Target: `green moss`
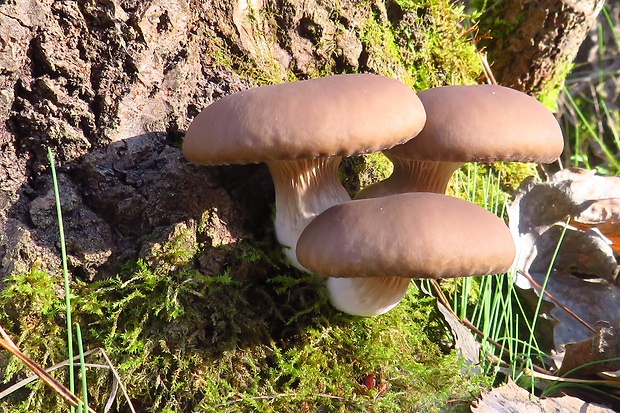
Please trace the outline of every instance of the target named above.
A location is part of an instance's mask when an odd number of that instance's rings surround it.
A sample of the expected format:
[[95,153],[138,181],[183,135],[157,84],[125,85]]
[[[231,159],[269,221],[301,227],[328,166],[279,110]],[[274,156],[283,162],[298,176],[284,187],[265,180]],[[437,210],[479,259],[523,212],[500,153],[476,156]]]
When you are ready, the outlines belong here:
[[365,60],[364,65],[373,71],[382,75],[398,79],[409,85],[413,85],[416,82],[408,69],[408,65],[399,45],[399,40],[394,32],[392,27],[384,22],[380,22],[375,16],[368,16],[362,24],[359,30],[360,34],[360,39],[364,47]]
[[364,165],[358,172],[358,177],[361,187],[367,186],[375,182],[388,178],[391,174],[393,170],[393,165],[387,157],[381,153],[372,153],[364,156]]
[[208,54],[213,61],[212,65],[227,70],[231,70],[237,76],[244,81],[258,86],[278,83],[295,80],[294,75],[289,71],[282,68],[269,49],[260,48],[260,54],[252,55],[242,53],[234,52],[224,40],[207,34],[207,36],[210,40],[207,44],[207,48]]
[[521,184],[525,179],[532,176],[536,177],[540,177],[537,168],[537,164],[533,163],[509,162],[498,162],[489,165],[495,176],[499,176],[500,182],[500,188],[509,195],[513,193]]
[[520,3],[497,0],[474,0],[469,3],[471,8],[474,12],[473,18],[476,22],[481,39],[482,46],[491,41],[495,44],[494,48],[501,50],[506,48],[508,41],[523,23],[527,15],[527,9],[520,10]]
[[538,92],[536,97],[552,112],[556,112],[558,108],[558,98],[565,85],[568,74],[572,71],[573,67],[572,61],[565,61],[558,64],[554,69],[551,78],[544,83],[543,89]]
[[386,24],[375,17],[369,18],[362,27],[360,37],[364,44],[368,56],[366,66],[377,73],[397,78],[418,90],[449,84],[472,84],[482,72],[481,64],[474,45],[462,25],[465,16],[461,10],[448,1],[421,1],[402,0],[389,3],[389,14],[399,16]]
[[453,176],[446,191],[450,195],[459,197],[482,206],[496,213],[501,216],[506,202],[510,200],[511,195],[526,178],[532,176],[538,176],[536,164],[513,162],[499,162],[490,164],[484,164],[468,163],[462,166]]
[[[347,22],[352,16],[346,16],[338,2],[327,9],[329,18],[323,23],[330,26],[329,33],[323,31],[321,25],[311,25],[307,28],[314,44],[313,60],[298,74],[295,67],[284,67],[275,54],[283,52],[277,37],[283,30],[291,30],[282,26],[282,21],[287,19],[286,10],[265,10],[249,13],[244,24],[255,36],[248,40],[244,50],[233,49],[222,39],[212,37],[208,45],[209,53],[215,65],[232,70],[245,81],[252,84],[260,85],[292,81],[300,78],[326,76],[336,73],[373,72],[398,79],[418,90],[446,84],[471,84],[483,73],[476,49],[462,23],[466,16],[461,8],[446,0],[403,0],[386,2],[387,11],[376,10],[376,3],[367,0],[355,3],[355,23]],[[339,40],[352,34],[361,42],[362,52],[357,62],[344,62],[339,49]]]
[[379,152],[359,156],[344,158],[341,164],[339,172],[341,181],[352,198],[361,189],[371,184],[385,179],[389,177],[393,170],[393,165],[387,157]]
[[[234,264],[225,274],[211,277],[200,274],[189,266],[151,267],[140,261],[113,278],[92,283],[73,282],[73,317],[81,324],[87,348],[102,346],[113,360],[134,402],[143,411],[155,412],[222,411],[290,411],[301,409],[339,411],[365,411],[372,409],[395,411],[433,411],[450,400],[473,399],[486,383],[484,378],[463,376],[455,353],[442,351],[441,343],[447,339],[445,329],[433,312],[434,300],[412,287],[402,304],[386,315],[374,318],[353,317],[335,311],[327,304],[321,280],[317,276],[292,274],[290,269],[271,266],[273,275],[261,281],[243,282],[234,280],[243,263]],[[60,288],[60,280],[35,269],[31,274],[15,274],[6,280],[6,287],[0,298],[0,321],[7,326],[24,351],[46,366],[65,357],[61,298],[54,292]],[[0,402],[2,411],[66,411],[57,397],[37,383],[34,388],[21,391]],[[102,369],[90,369],[88,378],[93,406],[104,406],[111,384],[109,371]],[[379,397],[376,389],[367,389],[359,383],[360,377],[374,372],[389,389]],[[252,260],[266,265],[270,261],[260,244],[252,244]],[[11,362],[5,378],[9,381],[20,368]],[[13,323],[17,312],[20,324]],[[58,380],[67,380],[62,373]]]

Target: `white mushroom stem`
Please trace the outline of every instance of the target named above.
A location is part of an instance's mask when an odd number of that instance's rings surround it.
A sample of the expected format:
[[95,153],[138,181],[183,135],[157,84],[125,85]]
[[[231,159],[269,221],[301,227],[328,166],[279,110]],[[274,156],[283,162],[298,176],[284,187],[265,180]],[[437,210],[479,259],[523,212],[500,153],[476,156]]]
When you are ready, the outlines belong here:
[[395,307],[405,295],[409,286],[411,279],[398,277],[373,277],[369,278],[328,278],[327,287],[332,305],[339,310],[350,314],[362,316],[374,316],[383,314]]
[[385,180],[376,183],[365,188],[355,197],[356,199],[375,198],[399,193],[414,192],[430,192],[444,194],[448,184],[453,174],[464,162],[422,161],[405,159],[389,154],[385,154],[392,162],[394,166],[393,173]]
[[338,167],[343,157],[337,156],[305,160],[283,161],[271,161],[267,162],[274,183],[276,200],[276,216],[274,222],[277,239],[284,247],[284,254],[293,266],[304,271],[308,272],[297,260],[295,250],[299,236],[304,229],[314,218],[325,210],[335,205],[350,201],[350,197],[338,178]]
[[[286,161],[267,161],[274,183],[276,198],[276,216],[274,222],[277,239],[285,247],[284,254],[292,265],[303,271],[309,271],[297,261],[295,249],[300,234],[314,218],[325,210],[335,205],[350,201],[350,197],[338,179],[338,168],[341,156],[308,160]],[[411,279],[392,277],[362,278],[351,279],[327,277],[327,287],[331,303],[339,310],[355,315],[368,316],[383,314],[397,305],[407,291]]]

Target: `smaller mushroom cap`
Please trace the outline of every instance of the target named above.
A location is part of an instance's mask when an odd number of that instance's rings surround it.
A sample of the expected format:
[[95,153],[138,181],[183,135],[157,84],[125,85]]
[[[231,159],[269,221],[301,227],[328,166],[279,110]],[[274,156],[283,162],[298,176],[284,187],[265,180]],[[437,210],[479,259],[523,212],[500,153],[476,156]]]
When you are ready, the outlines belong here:
[[423,129],[415,139],[386,151],[387,156],[393,155],[405,159],[431,161],[471,162],[513,161],[526,162],[552,162],[560,156],[564,145],[561,128],[553,114],[541,103],[527,94],[506,87],[486,85],[473,85],[446,86],[428,89],[417,93],[427,112],[427,120]]
[[298,240],[296,251],[298,260],[305,268],[322,275],[332,277],[388,277],[393,276],[409,278],[445,278],[500,273],[508,270],[515,258],[515,246],[509,230],[502,220],[487,210],[466,201],[441,194],[429,193],[405,193],[378,198],[355,200],[329,208],[307,226]]
[[425,119],[424,109],[415,92],[403,83],[387,77],[368,74],[350,74],[325,77],[302,81],[258,87],[233,94],[216,101],[197,115],[187,131],[183,145],[183,153],[189,161],[200,164],[239,164],[281,160],[311,159],[317,157],[338,155],[345,156],[377,151],[408,141],[422,129]]

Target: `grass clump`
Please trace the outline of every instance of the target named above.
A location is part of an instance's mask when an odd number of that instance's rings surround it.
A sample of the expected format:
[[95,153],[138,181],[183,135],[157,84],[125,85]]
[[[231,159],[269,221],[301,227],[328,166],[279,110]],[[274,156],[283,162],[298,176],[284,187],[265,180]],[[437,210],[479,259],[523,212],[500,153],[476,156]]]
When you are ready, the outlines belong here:
[[[65,310],[61,277],[54,276],[41,269],[39,265],[34,265],[29,272],[17,272],[5,281],[0,297],[2,308],[0,312],[0,322],[14,339],[18,347],[28,349],[26,354],[41,365],[50,366],[65,360],[67,356]],[[0,411],[46,411],[52,411],[53,406],[59,406],[66,410],[66,405],[57,398],[55,394],[40,382],[36,382],[14,394],[15,400],[0,400]],[[2,352],[0,356],[0,365],[3,369],[3,381],[7,383],[23,377],[24,367],[15,357],[8,357],[8,353]],[[64,383],[68,381],[67,369],[55,373],[56,379]]]

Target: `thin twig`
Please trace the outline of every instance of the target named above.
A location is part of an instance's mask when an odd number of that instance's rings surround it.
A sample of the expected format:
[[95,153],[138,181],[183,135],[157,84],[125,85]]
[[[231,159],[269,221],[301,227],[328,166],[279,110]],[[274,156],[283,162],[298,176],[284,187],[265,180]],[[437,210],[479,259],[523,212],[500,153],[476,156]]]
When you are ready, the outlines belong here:
[[[12,393],[18,390],[28,384],[38,379],[38,377],[35,373],[31,375],[0,392],[0,400]],[[52,366],[43,370],[48,373],[49,373],[61,367],[67,366],[69,364],[69,360],[65,360]],[[84,353],[85,357],[94,353],[99,349],[93,349]],[[103,367],[108,368],[108,365],[95,365],[87,364],[88,367]],[[78,361],[80,355],[73,357],[73,361]]]
[[[467,318],[461,320],[461,323],[471,330],[476,334],[489,343],[497,348],[505,354],[509,358],[511,358],[511,352],[499,343],[493,340],[489,337],[483,334],[484,333],[474,326]],[[532,364],[533,369],[543,374],[552,374],[549,371],[537,365]],[[517,357],[517,361],[523,363],[526,361],[521,357]]]
[[[563,305],[547,291],[543,291],[544,295],[552,301],[552,302],[565,311],[593,333],[596,334],[597,331],[572,311]],[[542,287],[528,274],[518,269],[518,274],[522,275],[540,291],[542,290]]]
[[[83,404],[83,402],[78,398],[68,389],[65,386],[58,382],[36,363],[25,355],[15,344],[2,327],[0,325],[0,335],[3,337],[0,340],[0,347],[1,347],[8,351],[20,360],[46,384],[52,388],[56,393],[72,406],[77,408],[79,404]],[[89,406],[86,406],[88,413],[98,413]]]

